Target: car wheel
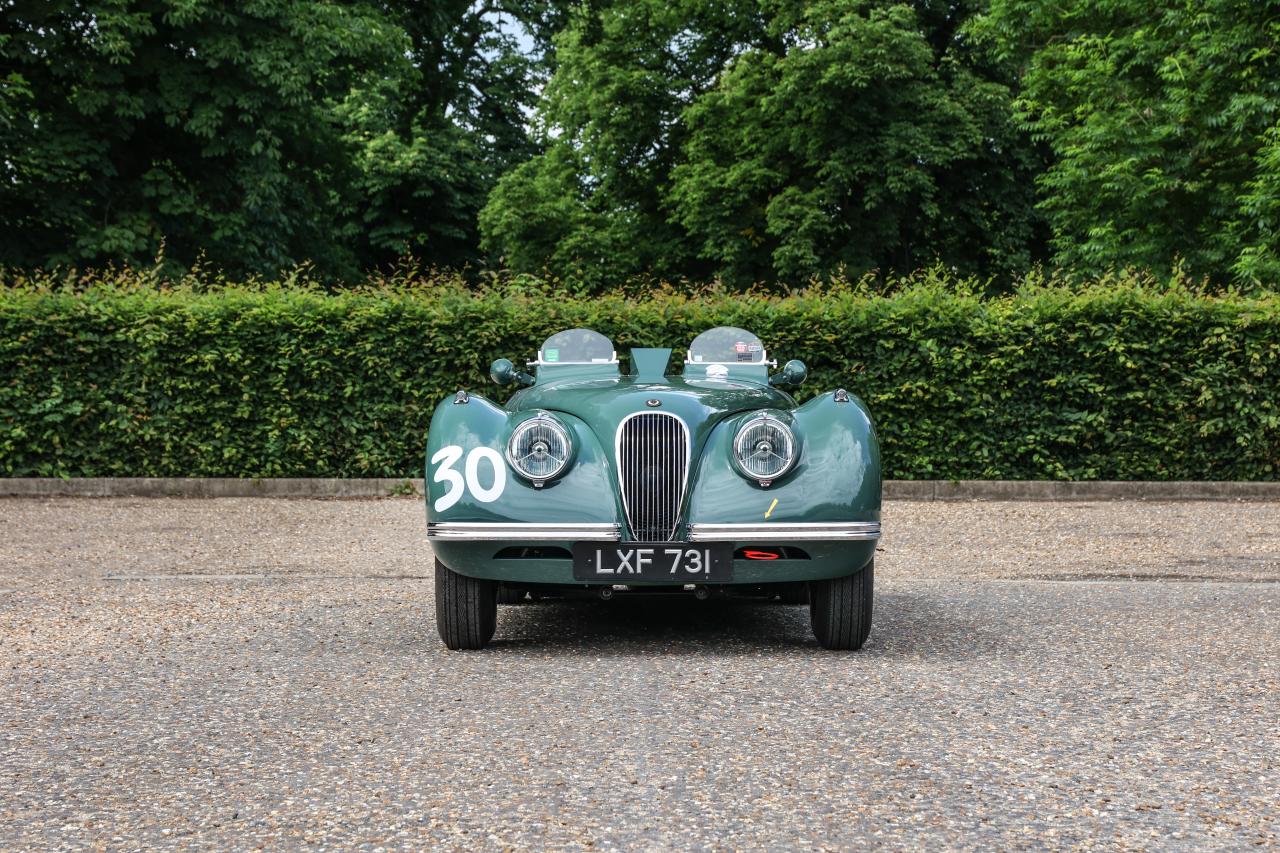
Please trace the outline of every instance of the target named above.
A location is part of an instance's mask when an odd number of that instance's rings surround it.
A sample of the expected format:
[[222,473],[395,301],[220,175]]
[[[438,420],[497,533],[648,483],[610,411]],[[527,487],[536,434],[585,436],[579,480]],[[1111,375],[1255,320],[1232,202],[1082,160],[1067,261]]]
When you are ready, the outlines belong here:
[[826,648],[836,650],[856,650],[861,648],[869,634],[872,618],[874,571],[873,562],[869,562],[863,569],[853,575],[810,583],[810,608],[812,629],[820,644]]
[[496,581],[477,579],[461,575],[449,569],[437,559],[435,563],[435,596],[437,629],[446,648],[457,650],[483,648],[492,638],[496,629],[497,599],[497,585]]

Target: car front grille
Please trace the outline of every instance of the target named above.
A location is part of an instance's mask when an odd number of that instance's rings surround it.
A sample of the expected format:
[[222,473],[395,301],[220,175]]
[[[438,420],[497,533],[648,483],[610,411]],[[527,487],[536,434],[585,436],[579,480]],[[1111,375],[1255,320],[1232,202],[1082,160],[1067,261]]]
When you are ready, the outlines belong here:
[[617,437],[617,456],[623,501],[632,535],[637,541],[668,541],[675,537],[686,480],[689,458],[689,438],[686,426],[680,419],[670,414],[645,412],[629,416],[619,427]]

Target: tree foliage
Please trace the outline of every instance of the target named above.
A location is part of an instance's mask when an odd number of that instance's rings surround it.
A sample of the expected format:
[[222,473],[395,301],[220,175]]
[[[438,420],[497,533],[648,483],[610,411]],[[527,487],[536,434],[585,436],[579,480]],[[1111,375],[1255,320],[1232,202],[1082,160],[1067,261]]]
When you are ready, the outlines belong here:
[[1028,0],[993,0],[989,15],[975,25],[976,32],[992,39],[1024,67],[1018,113],[1027,128],[1052,149],[1052,162],[1038,179],[1042,207],[1052,226],[1055,261],[1085,274],[1126,266],[1165,268],[1180,262],[1196,274],[1248,283],[1280,281],[1280,4],[1275,0],[1185,0],[1156,4],[1139,0],[1072,0],[1049,4]]
[[586,7],[573,16],[557,41],[557,68],[541,108],[548,150],[501,180],[480,220],[488,245],[519,270],[547,265],[608,279],[637,272],[719,276],[735,282],[778,280],[796,282],[836,269],[907,269],[939,259],[969,272],[1008,272],[1028,266],[1037,239],[1031,183],[1037,156],[1011,121],[1011,74],[968,43],[960,26],[970,13],[968,5],[851,0],[742,2],[646,0]]
[[150,263],[161,254],[174,272],[199,262],[237,276],[270,276],[304,263],[327,281],[353,280],[406,256],[437,267],[552,272],[591,290],[638,276],[786,286],[871,269],[886,275],[936,264],[1008,284],[1036,263],[1048,262],[1086,277],[1126,268],[1184,271],[1220,284],[1273,289],[1280,273],[1280,0],[836,0],[66,0],[6,0],[0,20],[0,265],[16,268]]
[[412,252],[433,263],[458,264],[476,256],[475,216],[496,176],[533,152],[522,117],[543,60],[517,46],[518,25],[554,26],[555,9],[540,2],[480,5],[456,1],[430,4],[319,0],[15,0],[7,4],[0,34],[0,203],[6,226],[0,234],[0,261],[17,266],[141,261],[156,256],[163,241],[167,256],[186,265],[202,254],[211,263],[234,272],[271,273],[305,261],[330,275],[355,276],[363,268]]
[[355,234],[364,263],[390,263],[407,252],[436,265],[459,266],[478,258],[478,213],[498,178],[539,150],[527,129],[527,116],[535,106],[537,89],[550,70],[550,37],[562,21],[566,0],[447,0],[431,3],[397,0],[386,5],[388,18],[403,29],[410,46],[408,55],[414,71],[408,78],[387,76],[385,69],[373,67],[337,108],[339,119],[354,149],[355,195],[360,199]]

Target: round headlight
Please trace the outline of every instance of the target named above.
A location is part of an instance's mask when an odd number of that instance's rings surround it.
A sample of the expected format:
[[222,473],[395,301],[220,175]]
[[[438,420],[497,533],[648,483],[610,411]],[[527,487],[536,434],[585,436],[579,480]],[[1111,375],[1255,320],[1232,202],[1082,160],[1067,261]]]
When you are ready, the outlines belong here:
[[790,428],[775,416],[763,414],[747,421],[740,427],[734,441],[734,460],[742,473],[766,486],[789,470],[796,460],[797,452],[795,437]]
[[512,434],[507,447],[507,458],[512,467],[520,474],[538,486],[561,473],[568,464],[572,447],[568,431],[556,420],[545,414],[540,414],[516,427]]

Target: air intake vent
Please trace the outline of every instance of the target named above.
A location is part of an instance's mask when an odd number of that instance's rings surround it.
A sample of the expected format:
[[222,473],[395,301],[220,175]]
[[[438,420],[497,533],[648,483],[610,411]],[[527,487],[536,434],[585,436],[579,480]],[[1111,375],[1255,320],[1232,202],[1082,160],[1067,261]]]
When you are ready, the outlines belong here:
[[645,412],[628,416],[619,427],[617,435],[617,455],[623,500],[633,538],[639,541],[668,541],[674,538],[677,528],[689,461],[689,437],[687,427],[680,419],[670,414]]

